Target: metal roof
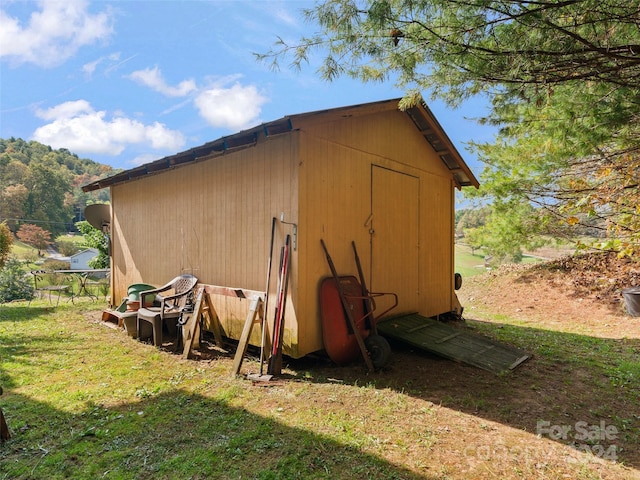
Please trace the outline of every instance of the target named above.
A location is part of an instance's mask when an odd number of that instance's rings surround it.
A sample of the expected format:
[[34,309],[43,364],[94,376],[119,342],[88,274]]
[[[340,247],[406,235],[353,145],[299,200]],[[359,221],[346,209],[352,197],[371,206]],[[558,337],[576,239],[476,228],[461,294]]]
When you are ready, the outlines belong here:
[[[97,190],[133,180],[145,176],[161,172],[240,149],[254,146],[261,136],[266,137],[286,133],[296,129],[296,124],[309,117],[323,115],[329,115],[345,117],[369,112],[373,109],[380,110],[398,109],[398,99],[384,101],[291,115],[212,141],[202,145],[116,174],[93,182],[83,186],[82,191],[88,192]],[[469,186],[479,187],[479,183],[427,105],[422,101],[405,111],[417,128],[439,156],[442,162],[451,172],[458,188]]]

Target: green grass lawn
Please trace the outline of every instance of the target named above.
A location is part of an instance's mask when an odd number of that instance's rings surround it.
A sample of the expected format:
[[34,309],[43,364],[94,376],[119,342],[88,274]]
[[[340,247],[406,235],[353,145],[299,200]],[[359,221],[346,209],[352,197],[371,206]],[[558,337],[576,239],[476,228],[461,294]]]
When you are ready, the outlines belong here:
[[[0,309],[0,384],[5,390],[0,402],[14,437],[0,446],[0,479],[278,479],[365,479],[572,478],[582,480],[601,478],[636,478],[638,433],[636,404],[638,367],[634,355],[635,339],[626,343],[504,324],[499,330],[489,324],[474,324],[489,334],[499,333],[504,341],[528,349],[536,357],[512,375],[502,376],[408,351],[394,351],[394,364],[384,371],[370,375],[362,365],[336,368],[316,358],[286,365],[286,378],[260,385],[230,374],[234,348],[207,360],[190,360],[133,339],[99,322],[101,305],[95,302],[61,303],[57,309],[45,301],[4,305]],[[585,419],[594,425],[601,416],[620,433],[614,443],[630,469],[612,461],[602,464],[572,446],[535,435],[535,419],[555,419],[563,425]],[[255,357],[245,359],[244,368],[256,372],[259,365]],[[540,410],[528,424],[520,413],[533,408]],[[484,448],[498,443],[500,456]]]
[[31,258],[34,256],[37,256],[37,250],[30,246],[16,239],[13,243],[11,253],[20,259]]
[[[62,303],[55,310],[46,302],[33,302],[30,307],[17,303],[0,309],[0,383],[6,392],[0,401],[14,438],[0,447],[0,479],[188,479],[221,479],[254,478],[259,479],[422,478],[409,470],[386,461],[374,452],[362,450],[363,442],[375,447],[370,435],[352,418],[353,409],[322,410],[315,402],[335,398],[335,406],[362,401],[362,395],[371,397],[371,405],[377,405],[376,388],[365,387],[366,379],[354,389],[330,382],[293,381],[286,386],[277,383],[260,387],[230,375],[230,355],[223,353],[220,361],[206,362],[188,361],[140,342],[85,317],[91,308],[97,317],[96,303]],[[403,396],[390,394],[384,404],[394,404]],[[381,422],[375,407],[371,422]]]
[[457,244],[455,246],[455,271],[459,273],[464,277],[469,277],[483,273],[486,271],[484,264],[484,259],[485,255],[481,249],[477,249],[472,253],[470,246]]
[[[471,247],[467,245],[455,244],[455,271],[459,273],[464,277],[471,277],[485,272],[485,254],[482,249],[476,249],[473,253]],[[536,263],[540,261],[539,259],[529,256],[525,256],[521,263]]]

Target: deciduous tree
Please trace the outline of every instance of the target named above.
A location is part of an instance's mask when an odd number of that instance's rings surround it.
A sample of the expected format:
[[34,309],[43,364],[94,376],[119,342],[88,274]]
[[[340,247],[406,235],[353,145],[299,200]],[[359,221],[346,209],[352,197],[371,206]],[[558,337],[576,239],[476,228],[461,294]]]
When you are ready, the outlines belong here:
[[13,185],[9,185],[2,190],[0,190],[0,212],[2,212],[2,216],[7,219],[7,225],[14,231],[17,229],[18,219],[23,218],[24,212],[24,205],[28,195],[28,190],[23,184],[14,184]]
[[29,192],[26,202],[25,216],[29,219],[49,222],[50,229],[58,234],[66,231],[66,226],[73,217],[71,208],[65,203],[66,195],[70,190],[70,179],[66,178],[64,174],[44,163],[37,162],[30,165],[30,173],[27,185]]
[[10,254],[13,243],[14,238],[12,233],[9,228],[6,224],[6,222],[2,222],[0,225],[0,270],[3,268]]
[[38,250],[38,255],[42,257],[42,251],[46,249],[51,243],[51,233],[48,231],[36,225],[30,224],[22,224],[18,230],[17,235],[20,240],[28,245],[32,246]]

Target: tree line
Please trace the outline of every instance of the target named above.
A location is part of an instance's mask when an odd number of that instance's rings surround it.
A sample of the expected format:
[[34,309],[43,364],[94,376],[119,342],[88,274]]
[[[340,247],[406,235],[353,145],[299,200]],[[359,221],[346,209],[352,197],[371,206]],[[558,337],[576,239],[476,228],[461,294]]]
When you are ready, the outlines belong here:
[[[81,191],[81,186],[114,172],[111,167],[100,164],[88,159],[82,159],[65,149],[56,150],[34,141],[27,142],[21,139],[0,139],[0,303],[32,298],[34,289],[33,282],[26,273],[26,264],[11,254],[15,237],[37,249],[39,256],[53,242],[52,238],[67,232],[80,232],[84,237],[84,246],[98,248],[99,256],[92,260],[94,268],[104,268],[109,266],[108,245],[106,237],[82,219],[85,206],[92,203],[104,203],[109,201],[109,192],[105,190],[97,192],[85,193]],[[71,242],[60,242],[59,249],[65,255],[72,255],[78,248]]]
[[0,139],[0,222],[5,222],[10,231],[16,235],[23,225],[32,225],[39,229],[27,228],[32,236],[41,234],[38,229],[48,232],[54,237],[63,233],[77,231],[75,224],[82,219],[85,206],[92,203],[104,203],[109,201],[109,192],[105,190],[87,193],[81,191],[82,186],[114,172],[112,167],[89,160],[80,158],[66,149],[54,149],[34,141],[26,141],[20,138]]

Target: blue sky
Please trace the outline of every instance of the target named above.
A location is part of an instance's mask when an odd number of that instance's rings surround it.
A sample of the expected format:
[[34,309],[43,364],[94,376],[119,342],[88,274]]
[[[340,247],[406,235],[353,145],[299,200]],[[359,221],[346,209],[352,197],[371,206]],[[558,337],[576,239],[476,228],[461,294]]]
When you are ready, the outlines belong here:
[[[391,83],[369,85],[343,78],[330,84],[320,80],[313,64],[299,72],[287,68],[286,61],[278,72],[256,61],[253,52],[267,52],[279,36],[292,42],[315,31],[316,26],[305,23],[301,10],[312,6],[314,2],[305,0],[215,1],[128,0],[121,1],[47,0],[40,1],[0,0],[0,138],[18,137],[69,150],[79,155],[118,168],[130,168],[287,115],[401,97],[403,93]],[[472,101],[453,111],[439,102],[429,102],[430,107],[476,175],[482,168],[465,148],[466,141],[489,141],[494,133],[490,128],[479,126],[473,119],[483,115],[484,107],[481,101]]]

